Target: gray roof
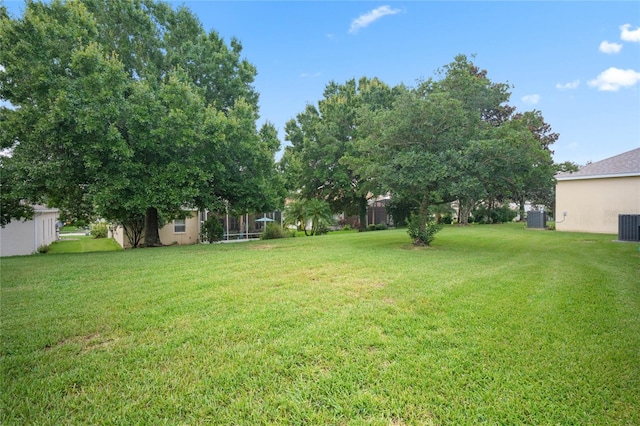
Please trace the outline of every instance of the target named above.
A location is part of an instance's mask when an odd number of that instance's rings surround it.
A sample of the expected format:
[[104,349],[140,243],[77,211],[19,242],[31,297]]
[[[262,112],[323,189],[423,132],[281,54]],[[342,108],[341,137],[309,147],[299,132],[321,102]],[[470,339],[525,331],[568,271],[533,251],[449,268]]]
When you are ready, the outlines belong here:
[[569,172],[560,173],[556,175],[556,180],[566,180],[589,179],[615,177],[634,176],[640,176],[640,148],[632,150],[594,163],[583,166],[576,172],[571,173]]

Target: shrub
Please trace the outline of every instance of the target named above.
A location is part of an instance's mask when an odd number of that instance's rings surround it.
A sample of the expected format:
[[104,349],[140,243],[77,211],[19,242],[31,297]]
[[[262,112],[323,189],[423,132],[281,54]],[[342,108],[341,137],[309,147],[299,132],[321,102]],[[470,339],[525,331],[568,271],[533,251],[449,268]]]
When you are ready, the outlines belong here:
[[202,224],[201,231],[203,241],[211,243],[223,240],[224,235],[224,230],[220,220],[213,216],[211,216]]
[[352,229],[350,225],[349,224],[345,224],[342,229],[345,231],[348,231]]
[[108,231],[107,224],[102,222],[100,222],[92,225],[90,232],[90,235],[95,239],[102,238],[106,238],[108,234]]
[[493,223],[504,223],[513,221],[516,217],[518,213],[514,210],[513,210],[507,205],[494,209],[494,213],[493,218],[496,221]]
[[268,223],[260,237],[261,240],[284,238],[285,234],[282,228],[279,224],[273,223]]
[[386,230],[387,228],[387,227],[386,223],[379,223],[381,224],[377,224],[375,228],[377,230]]
[[325,221],[321,221],[318,225],[316,230],[315,235],[321,235],[328,234],[329,230],[329,228],[326,223],[323,222]]
[[437,223],[432,220],[428,220],[424,231],[420,230],[420,219],[418,215],[412,215],[409,221],[407,231],[409,235],[413,240],[415,245],[429,245],[435,239],[435,234],[442,229],[442,225]]
[[509,222],[513,220],[517,216],[517,212],[511,209],[505,205],[506,206],[496,207],[490,209],[484,206],[480,206],[473,212],[473,216],[476,223],[485,224],[493,224]]
[[367,227],[367,231],[372,231],[376,230],[376,225],[374,224],[369,224]]
[[37,250],[39,254],[44,254],[48,253],[50,249],[50,245],[41,245],[43,246],[39,246]]
[[443,224],[447,224],[448,225],[453,223],[453,218],[452,214],[448,213],[446,214],[441,216],[440,222]]

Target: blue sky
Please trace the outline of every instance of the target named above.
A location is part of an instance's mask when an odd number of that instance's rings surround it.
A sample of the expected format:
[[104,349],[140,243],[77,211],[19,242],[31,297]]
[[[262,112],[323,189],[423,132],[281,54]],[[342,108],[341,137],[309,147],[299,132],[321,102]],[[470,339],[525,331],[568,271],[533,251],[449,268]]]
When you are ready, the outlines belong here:
[[[206,30],[216,30],[227,42],[234,36],[242,42],[244,57],[257,67],[255,86],[260,95],[261,121],[268,120],[277,127],[284,145],[284,124],[304,109],[307,103],[318,103],[326,84],[332,80],[341,83],[351,78],[378,77],[389,85],[404,84],[411,86],[420,78],[434,77],[437,69],[452,61],[457,54],[475,55],[474,64],[488,71],[488,77],[495,82],[507,82],[513,85],[510,103],[520,111],[538,109],[560,137],[553,147],[555,160],[583,163],[599,160],[640,147],[640,2],[512,1],[474,2],[396,1],[379,2],[347,1],[171,1],[176,6],[184,4],[198,16]],[[4,0],[10,10],[19,12],[23,3]]]

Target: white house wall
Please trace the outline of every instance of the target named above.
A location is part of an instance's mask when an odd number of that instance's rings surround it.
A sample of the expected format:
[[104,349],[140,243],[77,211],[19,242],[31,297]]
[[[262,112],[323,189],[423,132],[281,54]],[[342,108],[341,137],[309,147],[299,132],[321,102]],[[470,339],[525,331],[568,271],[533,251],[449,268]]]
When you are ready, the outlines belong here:
[[28,255],[37,252],[38,248],[42,246],[46,246],[57,240],[56,224],[58,219],[58,212],[36,212],[33,220],[24,221],[13,221],[4,228],[0,228],[0,256]]

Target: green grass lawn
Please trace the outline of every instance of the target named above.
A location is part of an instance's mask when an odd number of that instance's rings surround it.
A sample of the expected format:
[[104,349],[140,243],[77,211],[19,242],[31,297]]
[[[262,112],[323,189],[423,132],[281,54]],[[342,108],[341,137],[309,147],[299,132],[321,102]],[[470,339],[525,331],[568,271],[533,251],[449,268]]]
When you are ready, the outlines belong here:
[[103,238],[95,239],[90,236],[72,236],[66,237],[63,235],[60,240],[53,242],[49,249],[48,254],[69,253],[82,253],[108,251],[117,251],[123,249],[112,238]]
[[0,424],[370,424],[374,425],[475,424],[640,424],[640,257],[637,244],[612,242],[615,236],[528,230],[518,224],[444,228],[430,248],[413,248],[404,230],[351,233],[232,244],[202,245],[94,253],[19,257],[2,259]]

